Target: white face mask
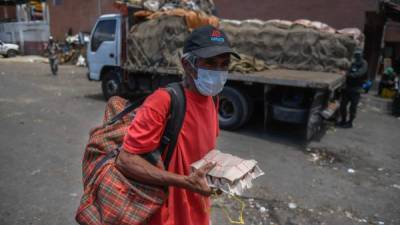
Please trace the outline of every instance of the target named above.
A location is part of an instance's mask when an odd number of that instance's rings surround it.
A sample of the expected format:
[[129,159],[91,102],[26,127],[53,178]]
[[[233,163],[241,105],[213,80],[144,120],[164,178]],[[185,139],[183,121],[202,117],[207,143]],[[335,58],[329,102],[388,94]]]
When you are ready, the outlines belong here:
[[197,79],[194,79],[195,84],[198,90],[202,95],[209,96],[214,96],[221,92],[227,80],[228,72],[229,71],[222,71],[210,70],[199,68],[197,70]]

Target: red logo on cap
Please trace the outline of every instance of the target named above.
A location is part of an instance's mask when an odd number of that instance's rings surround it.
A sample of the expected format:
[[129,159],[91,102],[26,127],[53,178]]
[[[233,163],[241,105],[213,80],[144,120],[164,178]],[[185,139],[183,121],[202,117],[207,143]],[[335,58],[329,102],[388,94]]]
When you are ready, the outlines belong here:
[[213,30],[212,35],[211,33],[211,37],[221,37],[222,36],[221,32],[217,30]]

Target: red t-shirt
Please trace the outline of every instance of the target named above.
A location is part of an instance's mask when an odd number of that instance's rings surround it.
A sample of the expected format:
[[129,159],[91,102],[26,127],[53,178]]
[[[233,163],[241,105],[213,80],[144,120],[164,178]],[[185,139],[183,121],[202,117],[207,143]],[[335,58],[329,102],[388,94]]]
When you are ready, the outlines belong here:
[[[211,150],[216,147],[216,138],[219,132],[217,113],[212,97],[207,97],[185,89],[186,103],[186,112],[182,128],[177,141],[177,144],[171,159],[168,171],[178,174],[185,175],[189,175],[191,171],[190,165],[194,162],[200,160]],[[165,89],[159,89],[149,96],[143,104],[137,111],[135,118],[129,127],[127,135],[125,136],[123,146],[126,151],[135,154],[141,154],[153,151],[159,146],[160,140],[166,125],[170,104],[170,97],[168,93]],[[148,225],[209,225],[209,212],[210,204],[209,199],[198,194],[179,188],[173,187],[169,187],[169,195],[167,200],[159,212],[155,214]]]

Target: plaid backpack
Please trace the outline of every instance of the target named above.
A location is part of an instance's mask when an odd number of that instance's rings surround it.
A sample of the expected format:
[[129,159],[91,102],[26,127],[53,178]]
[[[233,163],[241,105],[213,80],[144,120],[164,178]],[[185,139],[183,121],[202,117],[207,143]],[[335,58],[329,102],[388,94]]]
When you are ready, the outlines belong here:
[[[128,100],[118,97],[112,97],[107,104],[103,124],[91,131],[89,141],[85,149],[82,165],[84,192],[78,209],[76,215],[76,221],[80,224],[96,225],[105,224],[127,224],[134,225],[145,224],[154,212],[158,210],[162,205],[167,196],[165,188],[144,184],[127,178],[118,171],[115,166],[115,158],[118,153],[124,137],[130,124],[134,117],[133,109],[137,107],[143,99],[137,101],[128,105]],[[186,109],[186,101],[183,88],[179,83],[173,83],[168,85],[166,89],[170,95],[171,101],[168,122],[161,140],[160,145],[154,152],[159,154],[149,154],[142,156],[152,163],[156,163],[158,157],[163,154],[163,151],[167,151],[163,166],[167,168],[177,141],[177,138],[183,123]]]

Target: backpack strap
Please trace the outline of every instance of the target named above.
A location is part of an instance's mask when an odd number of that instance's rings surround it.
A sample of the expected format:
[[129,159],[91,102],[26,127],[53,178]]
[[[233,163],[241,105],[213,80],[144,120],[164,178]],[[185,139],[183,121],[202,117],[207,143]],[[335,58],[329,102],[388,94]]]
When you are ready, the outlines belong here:
[[168,151],[165,153],[164,166],[167,171],[174,150],[176,146],[178,137],[184,121],[186,110],[186,99],[183,87],[181,83],[169,83],[166,88],[170,95],[171,99],[169,118],[163,135],[161,139],[160,145],[159,147],[161,155],[163,155],[164,151]]
[[219,95],[214,95],[216,96],[212,96],[213,101],[216,111],[218,109],[219,105],[219,98],[220,100]]
[[125,108],[120,112],[112,118],[106,123],[106,126],[111,125],[122,119],[125,115],[129,113],[135,109],[142,103],[145,98],[145,96],[143,96],[131,103]]
[[[185,116],[186,110],[186,98],[183,87],[182,83],[175,82],[167,85],[166,89],[170,95],[171,102],[170,107],[169,116],[165,130],[161,139],[160,144],[156,151],[142,155],[145,159],[154,165],[156,164],[166,150],[164,162],[164,167],[167,171],[172,156],[177,143],[178,138],[182,127]],[[216,109],[218,108],[219,96],[213,96],[213,102]]]

